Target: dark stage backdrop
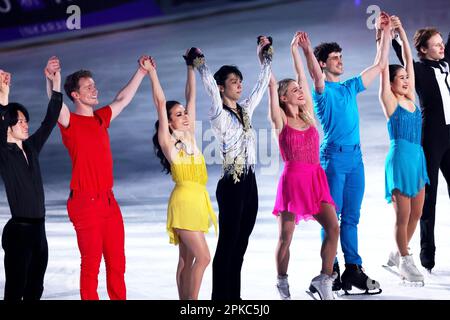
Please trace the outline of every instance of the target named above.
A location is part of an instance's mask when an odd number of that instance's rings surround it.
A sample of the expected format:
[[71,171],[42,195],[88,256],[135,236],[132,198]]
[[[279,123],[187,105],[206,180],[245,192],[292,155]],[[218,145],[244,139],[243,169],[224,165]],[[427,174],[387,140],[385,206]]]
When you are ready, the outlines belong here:
[[81,30],[83,35],[99,31],[99,27],[114,29],[113,25],[119,25],[115,28],[120,28],[123,24],[136,23],[146,23],[177,14],[183,14],[209,8],[226,3],[241,2],[258,2],[258,0],[0,0],[0,44],[9,45],[13,43],[33,43],[56,35],[58,39],[74,36],[79,36]]
[[67,32],[82,28],[84,29],[106,25],[114,23],[159,16],[163,14],[158,4],[153,0],[46,0],[0,0],[0,42],[6,42],[16,40],[40,37],[41,36]]

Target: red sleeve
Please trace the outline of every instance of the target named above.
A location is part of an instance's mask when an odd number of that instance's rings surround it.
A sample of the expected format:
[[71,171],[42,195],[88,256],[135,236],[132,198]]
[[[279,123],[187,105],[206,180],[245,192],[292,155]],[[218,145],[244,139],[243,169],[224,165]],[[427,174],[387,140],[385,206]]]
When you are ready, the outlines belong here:
[[67,147],[69,147],[71,139],[70,139],[73,133],[72,127],[73,128],[72,122],[76,120],[72,120],[76,117],[72,117],[72,112],[71,114],[70,121],[68,126],[67,128],[61,125],[59,122],[57,123],[61,133],[63,144]]
[[101,125],[105,127],[105,128],[109,128],[110,123],[112,114],[112,111],[110,105],[103,107],[95,111],[94,113],[101,121]]

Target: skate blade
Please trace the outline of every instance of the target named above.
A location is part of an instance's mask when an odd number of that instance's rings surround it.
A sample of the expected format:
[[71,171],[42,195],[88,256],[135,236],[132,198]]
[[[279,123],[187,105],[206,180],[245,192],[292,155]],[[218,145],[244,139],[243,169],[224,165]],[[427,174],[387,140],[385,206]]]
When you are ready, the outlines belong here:
[[380,294],[382,293],[382,289],[381,288],[373,289],[377,291],[363,290],[357,288],[355,289],[360,291],[356,292],[348,292],[351,290],[343,290],[343,292],[336,293],[339,298],[343,298],[353,296],[368,296]]
[[394,262],[390,261],[389,260],[386,264],[386,266],[391,267],[397,267],[397,266]]
[[318,290],[311,284],[309,288],[310,289],[305,292],[307,293],[312,297],[313,297],[314,300],[322,300],[322,298]]
[[320,297],[320,295],[318,299],[315,295],[315,294],[308,290],[304,291],[315,300],[321,300]]
[[423,287],[425,285],[424,282],[425,281],[409,281],[405,279],[403,279],[401,283],[402,286],[409,287]]
[[278,286],[276,285],[279,295],[281,300],[291,300],[291,296],[290,295],[288,296],[284,295]]
[[382,265],[383,268],[393,274],[399,277],[402,277],[399,272],[392,268],[394,267],[387,265]]
[[422,287],[424,286],[424,282],[423,280],[415,281],[409,281],[397,271],[395,270],[391,267],[387,265],[382,265],[383,268],[401,279],[400,285],[408,287]]

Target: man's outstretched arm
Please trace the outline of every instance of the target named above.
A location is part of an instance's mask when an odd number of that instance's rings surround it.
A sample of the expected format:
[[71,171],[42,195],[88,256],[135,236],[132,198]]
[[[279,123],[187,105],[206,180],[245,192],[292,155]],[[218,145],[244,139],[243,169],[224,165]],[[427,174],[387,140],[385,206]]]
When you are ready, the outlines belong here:
[[127,107],[133,98],[135,94],[143,79],[147,73],[141,66],[141,61],[149,57],[145,56],[141,56],[138,61],[138,65],[139,65],[137,70],[131,79],[123,89],[118,93],[113,102],[110,103],[112,113],[111,117],[111,121],[121,113],[125,107]]
[[[317,59],[314,54],[309,37],[309,35],[305,34],[307,45],[303,50],[304,54],[307,64],[308,71],[313,81],[315,93],[316,92],[320,94],[323,93],[325,86],[325,77]],[[300,32],[297,33],[300,34]]]
[[361,77],[364,87],[367,88],[381,72],[387,65],[388,61],[389,47],[391,41],[390,24],[390,17],[385,12],[381,12],[378,20],[377,27],[380,37],[376,41],[380,41],[380,45],[377,50],[375,61],[373,65],[366,69],[361,73]]
[[39,153],[43,147],[57,123],[62,109],[63,103],[63,97],[60,91],[61,85],[61,75],[59,69],[53,74],[49,75],[46,67],[44,73],[50,77],[50,79],[48,78],[52,83],[52,90],[45,117],[40,126],[36,131],[36,132],[32,134],[28,140],[29,143],[34,146],[35,150]]
[[[48,61],[46,67],[44,71],[46,77],[47,89],[47,95],[50,100],[52,96],[52,91],[61,92],[61,76],[60,74],[61,70],[60,61],[56,56],[52,56]],[[70,111],[66,104],[63,101],[61,110],[59,114],[58,122],[65,128],[69,127],[70,119]],[[55,83],[55,78],[57,77],[59,81]]]

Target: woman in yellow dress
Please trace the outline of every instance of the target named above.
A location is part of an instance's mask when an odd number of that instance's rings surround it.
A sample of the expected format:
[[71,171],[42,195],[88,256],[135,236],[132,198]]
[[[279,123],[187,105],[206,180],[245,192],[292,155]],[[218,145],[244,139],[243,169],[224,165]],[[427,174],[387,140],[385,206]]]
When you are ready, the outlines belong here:
[[167,214],[167,231],[170,239],[170,243],[179,244],[179,259],[176,276],[179,296],[180,300],[197,300],[204,272],[210,261],[210,254],[204,233],[208,232],[209,226],[213,223],[217,234],[217,219],[212,207],[206,185],[208,179],[204,157],[195,142],[195,75],[192,62],[187,60],[186,107],[176,101],[166,101],[165,97],[158,78],[155,61],[151,57],[144,62],[142,67],[148,71],[150,77],[153,96],[158,115],[158,120],[155,125],[157,131],[153,139],[156,153],[166,173],[171,173],[175,185],[169,200]]

